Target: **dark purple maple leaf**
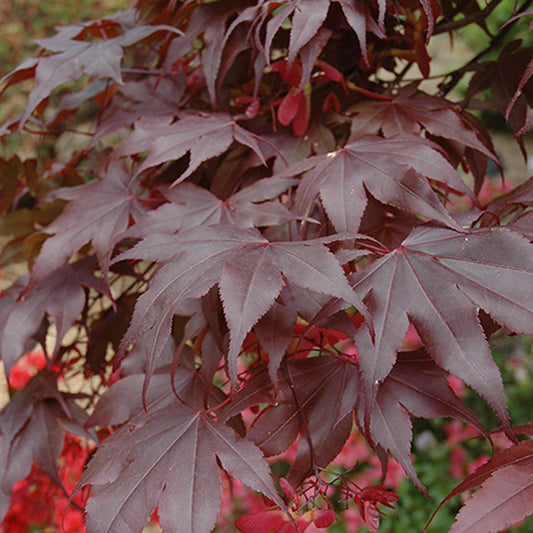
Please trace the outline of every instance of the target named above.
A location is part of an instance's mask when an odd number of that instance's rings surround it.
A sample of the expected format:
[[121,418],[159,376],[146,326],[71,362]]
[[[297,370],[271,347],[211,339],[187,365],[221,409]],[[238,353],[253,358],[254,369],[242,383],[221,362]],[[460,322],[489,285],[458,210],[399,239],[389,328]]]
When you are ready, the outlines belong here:
[[188,533],[208,533],[214,527],[221,500],[221,481],[218,461],[229,474],[254,490],[260,491],[283,509],[284,505],[274,486],[268,464],[257,447],[250,440],[238,438],[233,430],[204,412],[197,412],[176,402],[172,405],[152,412],[142,412],[105,440],[90,462],[79,483],[78,489],[87,484],[92,486],[92,495],[86,507],[88,532],[109,533],[126,531],[140,531],[158,506],[159,521],[164,530]]
[[386,137],[392,138],[405,133],[410,134],[420,134],[423,128],[432,135],[451,140],[473,149],[497,161],[492,146],[486,146],[462,115],[446,99],[433,96],[417,91],[418,82],[402,88],[390,101],[366,101],[351,108],[358,114],[352,120],[351,130],[353,140],[363,135],[381,133]]
[[[166,69],[172,69],[176,62],[181,60],[196,46],[201,42],[202,48],[202,54],[200,55],[201,69],[212,105],[215,106],[217,99],[217,83],[223,55],[232,46],[227,41],[231,35],[233,23],[226,32],[227,20],[236,14],[245,12],[241,0],[227,0],[223,2],[215,2],[210,5],[196,5],[188,17],[187,26],[183,35],[173,40],[169,48],[165,63]],[[183,4],[183,12],[191,7]],[[243,48],[247,44],[242,42]]]
[[[330,0],[307,0],[304,2],[299,2],[295,3],[291,21],[291,28],[287,60],[289,64],[292,64],[300,50],[315,36],[325,20],[329,9]],[[287,7],[279,13],[287,15]]]
[[204,382],[202,373],[194,368],[192,349],[184,345],[180,355],[180,366],[174,369],[168,364],[159,366],[152,376],[148,387],[145,388],[145,373],[130,374],[120,378],[117,382],[107,389],[98,402],[93,412],[85,423],[85,427],[110,426],[121,424],[136,417],[144,411],[151,412],[167,407],[176,401],[176,396],[185,404],[194,409],[203,409],[206,397],[210,407],[216,405],[224,395],[221,390]]
[[[275,14],[267,24],[264,49],[266,53],[270,53],[275,35],[282,27],[288,16],[291,21],[288,55],[288,61],[290,65],[302,50],[322,29],[328,13],[330,5],[334,2],[339,4],[348,24],[355,33],[359,42],[361,53],[366,64],[369,65],[369,61],[366,43],[366,33],[370,31],[380,37],[384,37],[383,26],[386,6],[383,0],[379,0],[379,23],[372,17],[367,4],[360,0],[353,2],[345,0],[312,0],[311,5],[308,1],[294,0],[285,4],[282,10]],[[267,55],[267,60],[271,59]]]
[[18,83],[21,71],[29,70],[35,77],[35,87],[29,94],[26,108],[19,122],[21,128],[41,102],[52,94],[53,90],[66,83],[74,81],[86,74],[94,78],[109,78],[119,85],[123,83],[121,72],[121,63],[124,53],[124,47],[128,47],[158,31],[168,31],[176,33],[182,33],[170,26],[141,26],[130,29],[116,37],[89,42],[76,39],[91,23],[86,23],[73,26],[61,27],[54,36],[33,41],[43,49],[53,53],[33,60],[28,60],[3,79],[19,74],[15,79]]
[[298,180],[288,178],[282,179],[266,178],[240,190],[225,200],[219,199],[208,190],[188,182],[182,183],[177,186],[161,192],[169,202],[164,204],[157,209],[148,213],[146,217],[131,230],[135,236],[146,236],[152,233],[173,233],[202,225],[225,224],[233,224],[238,227],[245,227],[281,225],[295,218],[293,214],[276,199],[280,195]]
[[178,368],[171,377],[169,366],[159,368],[153,375],[143,401],[142,392],[145,378],[144,374],[132,374],[124,377],[107,389],[98,402],[93,412],[86,422],[86,427],[93,427],[98,426],[102,427],[122,424],[140,414],[145,410],[151,412],[164,408],[175,402],[176,398],[172,388],[174,385],[174,391],[179,394],[181,398],[188,400],[188,406],[201,408],[203,405],[195,405],[201,397],[194,390],[195,372],[184,368]]
[[137,175],[146,169],[167,161],[176,160],[189,153],[190,158],[186,171],[176,178],[174,185],[183,181],[206,160],[222,155],[235,141],[246,146],[256,153],[264,164],[265,161],[258,143],[259,136],[238,125],[232,117],[223,113],[214,113],[208,114],[200,113],[189,115],[173,122],[173,118],[168,116],[160,118],[142,118],[136,121],[134,131],[115,150],[114,157],[122,157],[147,151],[148,155],[137,169]]
[[520,522],[525,518],[533,513],[533,457],[528,461],[524,461],[519,465],[511,465],[500,468],[492,474],[466,503],[457,516],[456,520],[449,533],[496,533],[504,530],[511,526]]
[[[450,417],[464,422],[475,428],[490,441],[489,435],[479,420],[454,393],[446,378],[446,373],[433,362],[421,348],[417,351],[400,353],[393,369],[386,379],[380,384],[370,417],[370,438],[373,443],[393,455],[416,486],[427,495],[427,491],[417,476],[409,456],[412,438],[411,416],[426,418]],[[365,420],[360,420],[363,429]]]
[[529,515],[533,514],[532,500],[533,484],[533,441],[523,441],[500,452],[457,485],[438,506],[431,519],[424,529],[425,533],[437,511],[448,501],[454,497],[466,491],[470,491],[480,486],[479,490],[474,493],[462,508],[450,530],[451,533],[497,533],[520,521]]
[[362,296],[370,293],[366,299],[373,321],[376,337],[372,340],[365,327],[357,329],[356,342],[359,350],[362,382],[366,397],[365,402],[369,413],[378,384],[390,373],[410,320],[414,324],[430,355],[439,366],[458,377],[486,399],[498,416],[505,430],[509,432],[509,424],[500,372],[493,360],[484,332],[480,325],[476,306],[480,307],[501,325],[520,333],[531,333],[533,325],[531,291],[524,288],[533,286],[533,264],[530,243],[519,235],[503,228],[482,229],[463,234],[442,228],[422,227],[414,230],[399,248],[387,254],[362,271],[353,275],[353,288]]
[[[103,112],[89,143],[89,147],[93,147],[108,136],[131,129],[134,122],[142,117],[172,117],[177,115],[186,85],[185,76],[177,74],[171,77],[167,76],[157,80],[126,80],[116,91],[110,104]],[[61,99],[60,110],[70,104],[69,94]]]
[[22,390],[17,393],[0,413],[0,523],[8,510],[13,485],[29,475],[33,462],[53,481],[64,490],[61,479],[58,474],[56,462],[62,449],[64,440],[64,428],[81,436],[95,440],[96,436],[82,427],[87,417],[84,411],[71,400],[68,395],[57,391],[57,376],[44,369],[31,379]]
[[[490,89],[492,100],[499,111],[505,117],[515,134],[521,131],[528,122],[527,116],[528,108],[533,102],[533,84],[530,77],[527,78],[527,83],[525,77],[530,76],[531,64],[531,49],[521,49],[519,41],[513,41],[508,44],[495,61],[488,61],[475,64],[473,69],[475,72],[469,84],[465,100],[469,101],[473,96],[483,90]],[[526,154],[522,141],[518,139],[525,158]]]
[[302,216],[308,216],[318,194],[332,223],[339,232],[357,231],[367,203],[366,189],[377,199],[411,213],[428,217],[456,229],[461,229],[447,212],[426,179],[429,178],[471,197],[471,192],[448,161],[436,150],[434,145],[418,137],[405,136],[387,140],[377,136],[364,136],[349,143],[337,151],[308,158],[302,162],[296,163],[280,173],[279,177],[306,173],[297,189],[295,211]]
[[82,260],[77,263],[64,265],[43,278],[41,283],[30,293],[19,299],[20,287],[16,284],[12,295],[8,293],[10,300],[0,312],[0,357],[4,363],[8,376],[16,360],[34,345],[43,320],[47,314],[53,321],[57,332],[53,355],[57,354],[64,336],[80,315],[86,303],[86,296],[85,287],[91,287],[102,292],[105,290],[105,285],[94,277],[90,268],[92,261]]
[[[351,415],[349,425],[346,420],[356,402],[358,390],[358,369],[354,362],[340,360],[334,357],[320,357],[303,360],[290,361],[279,369],[277,383],[273,385],[266,368],[259,369],[252,379],[234,396],[231,404],[220,413],[225,420],[249,407],[266,403],[270,405],[260,414],[247,435],[268,456],[276,455],[286,450],[295,440],[303,426],[305,421],[321,466],[326,466],[336,455],[348,437],[351,426]],[[300,482],[309,472],[310,463],[309,451],[306,443],[299,442],[297,459],[304,464],[298,464],[292,476]],[[335,435],[335,429],[340,425],[339,435]]]
[[380,12],[380,25],[378,25],[369,12],[368,4],[361,0],[350,1],[348,0],[336,0],[341,7],[347,22],[356,34],[359,43],[362,56],[366,64],[370,64],[368,56],[366,32],[369,31],[382,39],[385,35],[382,26],[385,6],[383,2],[379,2]]
[[45,276],[67,262],[73,254],[89,242],[94,246],[102,271],[107,273],[110,259],[114,246],[129,226],[130,218],[139,219],[144,213],[144,208],[135,194],[137,185],[131,180],[131,176],[120,162],[113,162],[102,174],[100,178],[80,186],[61,189],[53,193],[49,198],[60,198],[71,201],[64,210],[43,232],[53,235],[44,242],[31,272],[30,289],[41,282]]
[[201,298],[213,285],[218,285],[230,334],[230,341],[227,357],[231,382],[236,383],[236,359],[245,336],[257,322],[273,305],[282,288],[288,284],[340,298],[364,312],[365,307],[361,299],[351,291],[341,266],[323,243],[335,240],[335,236],[322,240],[294,242],[269,242],[255,228],[241,229],[227,225],[197,227],[174,235],[156,234],[147,237],[131,250],[119,256],[117,260],[133,258],[159,262],[161,266],[151,281],[149,288],[138,300],[130,326],[122,341],[118,356],[123,355],[130,344],[143,336],[147,336],[147,360],[150,369],[161,352],[170,332],[172,319],[186,300]]
[[297,312],[293,305],[288,305],[276,301],[270,309],[258,322],[254,328],[256,334],[263,348],[268,354],[269,359],[268,363],[269,375],[274,385],[277,384],[278,369],[288,347],[294,336],[294,329],[297,319]]

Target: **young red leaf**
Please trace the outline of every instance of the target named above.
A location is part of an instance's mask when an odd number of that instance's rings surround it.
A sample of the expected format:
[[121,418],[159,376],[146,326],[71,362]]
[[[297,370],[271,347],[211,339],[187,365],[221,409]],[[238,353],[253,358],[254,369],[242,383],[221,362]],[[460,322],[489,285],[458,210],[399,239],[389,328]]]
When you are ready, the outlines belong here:
[[281,512],[277,510],[266,510],[239,517],[235,522],[235,527],[242,533],[266,533],[279,532],[282,527],[288,522]]
[[291,484],[288,482],[286,478],[282,477],[279,481],[280,486],[286,499],[290,501],[290,500],[294,500],[293,507],[294,509],[298,509],[299,505],[299,499],[298,495],[295,491]]
[[278,109],[277,116],[280,123],[287,126],[294,120],[298,113],[301,105],[302,100],[305,100],[305,96],[302,91],[291,91],[283,98],[281,103]]
[[375,504],[367,500],[363,500],[359,506],[360,513],[366,525],[371,533],[377,533],[379,530],[380,518],[380,514]]
[[92,486],[92,495],[87,505],[87,532],[105,532],[141,531],[156,506],[162,528],[169,531],[181,531],[185,533],[209,533],[214,526],[221,501],[221,479],[217,459],[229,474],[254,490],[260,491],[284,509],[284,504],[275,490],[268,465],[260,452],[250,441],[238,438],[233,430],[202,412],[195,411],[178,403],[159,410],[141,413],[105,440],[90,462],[79,483],[78,489],[87,484]]
[[297,517],[290,521],[288,516],[277,509],[261,511],[239,517],[235,523],[236,528],[242,533],[304,533],[312,522],[304,517]]
[[331,509],[325,509],[320,511],[319,512],[312,523],[318,528],[326,528],[333,524],[337,518],[337,514]]

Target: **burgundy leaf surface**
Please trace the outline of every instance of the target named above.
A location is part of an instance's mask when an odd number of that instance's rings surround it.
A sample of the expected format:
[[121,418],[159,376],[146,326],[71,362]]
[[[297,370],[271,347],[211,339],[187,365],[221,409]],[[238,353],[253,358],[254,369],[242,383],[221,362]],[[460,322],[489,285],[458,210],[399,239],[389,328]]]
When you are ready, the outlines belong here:
[[530,332],[533,324],[533,312],[530,292],[523,288],[532,286],[533,264],[530,243],[518,235],[502,228],[479,230],[466,234],[460,234],[448,229],[421,228],[415,229],[400,247],[353,276],[353,288],[362,296],[370,291],[367,301],[374,322],[375,336],[373,341],[364,327],[359,329],[356,338],[359,352],[363,387],[368,392],[366,407],[370,408],[376,386],[391,370],[410,320],[415,326],[425,344],[429,354],[440,367],[457,376],[486,399],[498,416],[505,429],[509,430],[508,417],[499,369],[494,362],[484,333],[478,319],[476,305],[492,316],[496,321],[512,330],[523,333]]
[[[57,33],[52,37],[35,41],[42,49],[52,53],[39,58],[38,62],[33,60],[36,65],[34,73],[35,81],[35,87],[29,94],[27,106],[20,120],[21,126],[25,123],[40,103],[46,98],[50,96],[53,90],[66,83],[74,81],[86,74],[94,78],[109,78],[119,85],[123,83],[121,72],[121,63],[124,53],[124,47],[130,46],[156,32],[162,30],[176,32],[175,28],[168,26],[137,26],[116,37],[89,42],[77,39],[84,30],[83,24],[59,28]],[[15,74],[23,69],[32,69],[34,65],[30,63],[21,66],[11,74]]]
[[104,285],[94,277],[89,269],[91,261],[82,260],[77,263],[64,265],[47,276],[42,281],[32,292],[17,300],[18,294],[0,311],[0,355],[8,375],[17,359],[21,356],[37,342],[36,335],[46,314],[52,319],[56,327],[56,339],[54,352],[56,356],[64,336],[80,315],[86,303],[86,295],[84,287],[90,287],[104,291]]
[[479,420],[454,393],[449,385],[444,372],[421,350],[414,352],[400,353],[397,361],[392,371],[379,387],[376,400],[372,407],[370,431],[373,442],[392,454],[418,488],[427,494],[426,489],[419,480],[414,469],[409,455],[412,441],[412,431],[411,416],[427,418],[449,417],[463,421],[475,428],[489,440],[489,436]]
[[[376,335],[373,342],[364,327],[359,329],[356,338],[361,359],[362,382],[365,389],[370,392],[390,371],[408,325],[408,320],[412,321],[426,345],[428,352],[438,365],[460,378],[485,398],[497,414],[505,428],[509,429],[507,413],[500,373],[492,358],[488,344],[478,319],[475,303],[501,324],[518,332],[531,331],[533,320],[532,302],[524,288],[532,286],[533,264],[530,244],[518,235],[499,228],[474,231],[463,235],[447,229],[420,228],[404,241],[401,247],[380,259],[363,271],[353,276],[354,289],[362,295],[371,290],[368,303],[373,318]],[[368,401],[375,396],[370,393]]]
[[0,495],[0,522],[8,509],[13,485],[27,476],[30,472],[33,462],[59,486],[63,486],[57,470],[56,462],[62,449],[64,438],[62,423],[68,428],[87,438],[95,437],[82,428],[87,415],[63,394],[57,390],[57,378],[53,373],[43,370],[30,380],[22,390],[16,394],[6,407],[0,413]]
[[530,457],[528,461],[522,461],[520,465],[511,465],[500,468],[492,474],[466,503],[457,516],[457,520],[451,528],[450,533],[495,533],[503,530],[521,521],[528,516],[533,513],[533,458]]
[[79,487],[91,483],[92,495],[87,506],[88,517],[87,524],[88,532],[109,533],[126,531],[141,532],[155,508],[159,508],[161,526],[166,530],[195,533],[208,533],[214,527],[221,500],[221,481],[217,458],[229,474],[251,488],[260,491],[283,508],[283,503],[274,488],[268,465],[257,447],[247,440],[238,438],[230,428],[207,415],[176,403],[160,410],[142,414],[109,437],[98,450],[81,479]]
[[458,230],[458,225],[449,215],[426,179],[429,178],[467,195],[472,194],[450,164],[431,144],[423,142],[417,137],[416,143],[410,136],[394,139],[386,139],[376,136],[365,136],[351,142],[341,149],[324,155],[314,156],[283,171],[280,175],[294,175],[307,171],[296,193],[296,211],[302,215],[308,215],[318,194],[330,219],[338,232],[357,231],[367,203],[366,189],[377,199],[406,211],[433,219]]
[[67,262],[75,252],[90,241],[94,247],[102,270],[107,272],[111,255],[115,245],[129,225],[131,216],[135,220],[143,215],[144,209],[135,194],[135,185],[131,183],[131,177],[121,163],[115,161],[100,178],[82,186],[61,189],[54,194],[54,197],[71,201],[58,218],[43,230],[51,236],[44,243],[33,267],[30,280],[30,287],[35,286],[48,274]]
[[230,377],[235,382],[235,366],[240,347],[247,333],[273,305],[282,288],[288,283],[323,294],[338,297],[361,310],[366,308],[350,288],[340,265],[335,258],[320,241],[288,242],[269,242],[255,229],[238,229],[232,226],[218,225],[195,228],[175,235],[156,234],[143,240],[119,259],[134,258],[164,262],[152,280],[148,291],[139,298],[129,329],[122,341],[121,354],[133,341],[147,334],[149,349],[147,360],[151,366],[160,353],[169,334],[173,315],[177,313],[180,306],[186,299],[196,299],[206,294],[213,285],[218,284],[230,335],[228,358]]
[[221,223],[234,225],[241,228],[246,227],[280,225],[294,218],[294,215],[275,198],[288,189],[297,180],[266,178],[239,191],[226,200],[221,200],[205,189],[188,182],[182,183],[171,189],[164,191],[164,196],[170,201],[151,212],[133,230],[136,236],[146,236],[152,233],[173,233],[203,225],[212,225]]
[[[356,401],[358,385],[357,366],[350,362],[339,360],[333,357],[320,357],[288,363],[280,368],[276,387],[272,383],[265,368],[257,373],[252,380],[236,394],[231,405],[222,412],[226,419],[248,407],[264,403],[271,404],[261,414],[250,429],[249,438],[259,446],[267,456],[275,455],[284,451],[293,443],[303,426],[304,417],[307,423],[311,438],[318,451],[324,454],[322,466],[326,466],[334,457],[339,450],[334,437],[330,442],[327,435],[341,424],[339,440],[343,439],[341,447],[347,437],[345,417],[350,413]],[[299,443],[299,453],[304,456],[310,452],[305,449],[306,444]],[[305,477],[308,472],[306,467],[296,475]]]
[[386,137],[392,138],[404,134],[420,134],[422,127],[433,136],[442,137],[471,148],[480,152],[486,156],[497,159],[490,147],[485,146],[476,133],[447,100],[416,91],[416,85],[411,84],[400,90],[396,96],[389,101],[367,101],[352,108],[357,114],[353,119],[351,128],[353,139],[364,135],[381,133]]
[[115,157],[122,157],[147,151],[148,155],[137,170],[137,174],[146,169],[167,161],[176,160],[188,153],[190,157],[187,169],[184,173],[176,177],[175,184],[183,181],[205,161],[220,155],[228,149],[233,142],[237,142],[251,149],[264,162],[263,156],[258,143],[258,137],[237,124],[231,116],[221,113],[206,114],[198,113],[172,122],[172,117],[152,118],[142,118],[136,121],[133,133],[124,140],[117,148],[115,152]]

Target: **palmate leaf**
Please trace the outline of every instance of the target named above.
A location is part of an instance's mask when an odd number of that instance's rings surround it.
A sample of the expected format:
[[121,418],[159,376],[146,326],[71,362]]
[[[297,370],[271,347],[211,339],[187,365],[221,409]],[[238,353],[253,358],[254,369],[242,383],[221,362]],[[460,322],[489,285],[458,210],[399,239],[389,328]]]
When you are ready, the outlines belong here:
[[29,288],[33,288],[47,275],[67,262],[73,254],[89,242],[93,243],[102,271],[107,272],[113,247],[128,227],[131,218],[138,219],[144,214],[144,208],[135,195],[135,186],[131,182],[131,177],[120,162],[113,162],[103,173],[100,178],[85,185],[57,190],[51,197],[70,200],[69,204],[57,219],[45,228],[44,232],[52,235],[44,243],[32,269]]
[[[400,353],[392,371],[379,387],[370,417],[370,436],[373,443],[393,455],[416,486],[427,495],[427,491],[418,478],[414,469],[409,455],[412,441],[412,431],[411,416],[432,419],[440,417],[451,417],[464,422],[475,428],[488,439],[490,438],[480,421],[462,402],[455,394],[449,385],[444,371],[437,366],[422,349],[416,351]],[[360,411],[360,424],[364,431],[364,413]]]
[[[303,426],[304,417],[313,444],[317,465],[324,467],[331,462],[340,450],[348,437],[352,426],[351,412],[357,398],[358,388],[358,371],[356,361],[347,361],[329,356],[290,361],[279,369],[276,387],[271,381],[266,368],[259,369],[252,379],[233,397],[233,401],[221,413],[221,417],[227,419],[247,408],[264,403],[270,404],[259,415],[247,435],[268,456],[276,455],[283,452],[295,441]],[[312,464],[306,437],[302,435],[298,447],[296,461],[289,477],[296,483],[300,483],[310,472]],[[298,394],[298,403],[295,398],[294,394]]]
[[[27,106],[19,122],[21,128],[41,102],[50,96],[54,90],[65,83],[75,81],[85,74],[95,78],[109,78],[117,84],[122,84],[121,63],[124,53],[124,48],[132,45],[158,31],[182,32],[170,26],[140,26],[132,28],[123,28],[115,22],[108,21],[115,33],[119,27],[124,32],[120,35],[89,42],[79,38],[84,32],[97,31],[100,37],[105,34],[106,26],[105,21],[59,28],[53,37],[36,40],[41,49],[51,52],[52,54],[28,60],[0,81],[8,80],[8,84],[17,83],[23,79],[35,77],[35,86],[29,94]],[[96,30],[90,27],[94,25]]]
[[288,52],[288,60],[291,64],[302,49],[310,42],[323,26],[331,4],[335,3],[339,4],[349,26],[355,33],[360,46],[361,54],[366,64],[369,65],[368,53],[366,43],[366,33],[371,32],[380,37],[384,37],[383,24],[386,6],[384,0],[379,0],[379,23],[372,17],[368,4],[361,0],[350,2],[346,0],[312,0],[311,4],[306,0],[294,0],[286,3],[283,10],[274,15],[267,25],[265,43],[265,50],[269,55],[271,51],[272,43],[276,34],[288,16],[291,21],[291,27]]
[[288,178],[279,180],[271,178],[265,178],[246,188],[242,189],[225,200],[221,200],[208,190],[188,182],[182,183],[175,187],[168,190],[163,190],[163,194],[169,202],[152,211],[138,224],[132,230],[136,236],[146,236],[153,233],[173,233],[202,225],[212,225],[221,223],[232,224],[239,227],[246,227],[280,225],[294,218],[290,211],[275,199],[298,180]]
[[356,332],[356,341],[360,356],[362,385],[366,393],[367,412],[370,412],[378,383],[388,375],[395,361],[410,320],[415,326],[433,360],[442,368],[455,375],[483,396],[496,413],[505,429],[510,430],[500,372],[493,360],[486,338],[479,322],[476,305],[484,310],[497,322],[513,331],[526,334],[533,331],[533,313],[531,296],[533,285],[533,258],[531,244],[519,235],[503,228],[480,229],[464,234],[441,228],[422,227],[414,230],[399,248],[381,258],[364,270],[353,275],[353,288],[361,295],[370,293],[366,301],[373,319],[375,338],[373,342],[363,326]]
[[81,409],[64,394],[57,390],[57,376],[45,369],[31,379],[21,391],[17,393],[0,413],[0,523],[8,509],[13,485],[29,475],[33,462],[58,486],[63,487],[57,468],[56,462],[63,446],[64,438],[63,426],[81,436],[95,440],[96,436],[82,428],[87,416]]
[[[530,73],[531,50],[527,48],[520,48],[519,41],[513,41],[508,44],[495,61],[488,61],[480,63],[474,65],[475,73],[470,81],[466,96],[467,102],[475,95],[483,90],[490,89],[492,101],[494,105],[506,119],[514,133],[518,135],[527,123],[528,109],[533,102],[533,87],[529,77],[529,83],[522,83]],[[522,142],[518,139],[525,158],[526,154]]]
[[137,170],[137,174],[150,167],[172,160],[176,160],[189,153],[191,157],[186,171],[175,179],[174,185],[184,180],[206,160],[220,155],[228,149],[234,141],[250,148],[265,164],[264,158],[258,143],[258,136],[238,125],[231,116],[223,113],[198,113],[186,116],[174,122],[172,117],[167,116],[158,118],[142,118],[136,121],[134,131],[115,149],[114,156],[119,157],[141,153],[147,150],[148,154]]
[[86,288],[91,287],[101,292],[105,290],[104,284],[93,276],[91,267],[95,268],[96,262],[89,259],[72,264],[64,265],[44,278],[42,283],[30,293],[19,299],[21,288],[18,283],[7,293],[6,303],[0,313],[0,357],[4,364],[8,376],[16,360],[35,344],[43,320],[47,314],[54,322],[56,329],[56,340],[53,355],[57,354],[64,336],[80,315],[86,303]]
[[255,228],[241,229],[228,225],[202,226],[175,235],[155,234],[146,238],[129,251],[121,255],[117,260],[132,258],[162,262],[148,289],[138,300],[130,326],[122,341],[118,356],[123,355],[130,344],[142,336],[146,336],[149,349],[147,355],[148,377],[169,336],[173,316],[187,299],[197,299],[206,294],[213,285],[218,285],[230,334],[230,342],[227,356],[230,376],[234,384],[236,379],[236,359],[245,336],[257,322],[273,305],[282,288],[288,284],[337,297],[365,313],[365,306],[350,288],[341,266],[323,243],[336,240],[335,235],[329,238],[298,242],[269,242]]
[[412,134],[419,134],[423,128],[432,135],[448,139],[480,152],[486,156],[497,160],[492,148],[485,145],[466,121],[450,102],[444,99],[417,91],[418,83],[413,83],[399,90],[397,95],[389,101],[366,101],[351,108],[357,115],[353,118],[351,128],[353,139],[364,135],[381,133],[386,137],[392,138],[405,133]]
[[533,513],[533,441],[523,441],[500,452],[466,478],[456,487],[447,496],[439,505],[424,530],[425,533],[438,510],[450,499],[466,491],[470,491],[481,486],[466,503],[459,513],[449,533],[497,533],[522,520]]
[[175,392],[189,405],[201,409],[202,394],[198,394],[195,384],[199,377],[195,371],[180,367],[171,375],[169,366],[162,368],[152,376],[150,384],[143,401],[142,393],[144,380],[144,374],[132,374],[122,378],[107,389],[98,402],[95,409],[86,422],[86,427],[119,425],[139,415],[145,410],[151,412],[167,407],[176,401]]
[[519,466],[511,465],[497,470],[481,487],[460,511],[450,533],[495,533],[501,531],[533,514],[533,458]]
[[301,215],[308,215],[318,194],[330,220],[339,232],[357,231],[367,203],[366,189],[377,199],[411,213],[428,217],[456,229],[460,228],[447,212],[428,182],[429,178],[471,197],[471,192],[448,161],[436,150],[434,145],[417,136],[405,136],[387,140],[377,136],[364,136],[353,141],[337,151],[312,157],[290,166],[277,176],[291,176],[306,172],[297,190],[296,197],[296,212]]
[[163,531],[185,533],[208,533],[214,527],[221,500],[221,481],[218,460],[229,474],[254,490],[260,491],[283,509],[284,504],[275,490],[268,465],[258,448],[248,440],[237,437],[233,430],[203,412],[198,412],[176,402],[172,405],[149,413],[143,411],[104,441],[81,478],[78,488],[90,483],[92,487],[92,495],[87,505],[87,529],[89,533],[110,533],[141,532],[156,506]]

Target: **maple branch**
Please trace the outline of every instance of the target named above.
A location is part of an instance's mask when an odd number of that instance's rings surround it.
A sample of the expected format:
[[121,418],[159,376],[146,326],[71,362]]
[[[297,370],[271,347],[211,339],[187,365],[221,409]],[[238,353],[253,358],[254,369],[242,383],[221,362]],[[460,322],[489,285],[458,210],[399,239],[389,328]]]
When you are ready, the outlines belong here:
[[84,131],[73,128],[63,128],[56,130],[44,130],[38,131],[30,129],[28,126],[24,126],[22,130],[30,134],[41,135],[58,135],[66,132],[69,133],[73,133],[92,137],[95,134],[92,132]]
[[358,86],[349,80],[345,85],[351,90],[372,99],[380,101],[392,101],[393,97],[371,91]]
[[[435,35],[447,32],[454,32],[473,23],[479,23],[485,20],[501,2],[501,0],[494,0],[481,10],[458,20],[452,20],[448,22],[443,21],[435,26],[433,33]],[[488,30],[481,25],[479,26],[486,31]]]
[[[447,75],[452,77],[448,83],[441,82],[438,87],[442,96],[446,96],[459,82],[466,73],[473,69],[473,68],[479,61],[482,58],[500,46],[506,36],[513,27],[514,23],[519,19],[517,18],[513,23],[504,25],[497,34],[493,36],[489,44],[462,67]],[[532,3],[533,0],[526,0],[526,1],[517,12],[517,15],[527,10]],[[489,5],[500,3],[495,1]]]

